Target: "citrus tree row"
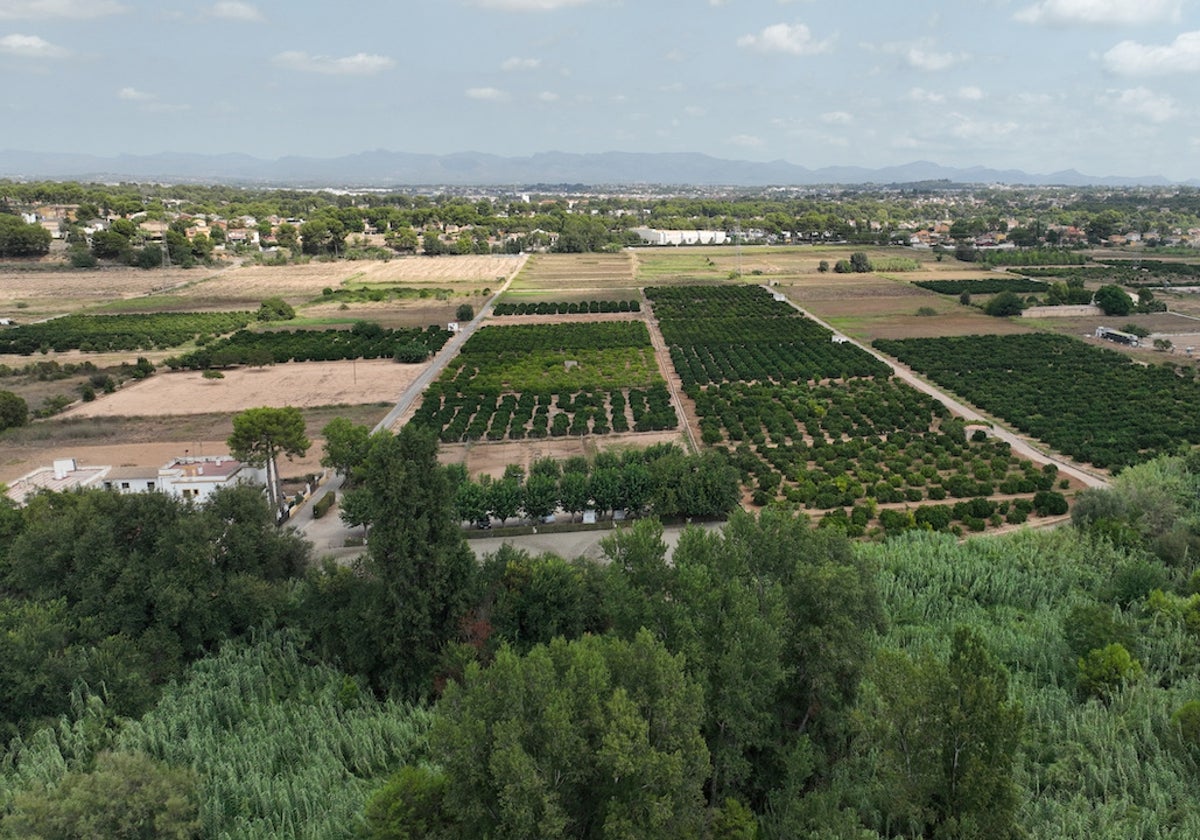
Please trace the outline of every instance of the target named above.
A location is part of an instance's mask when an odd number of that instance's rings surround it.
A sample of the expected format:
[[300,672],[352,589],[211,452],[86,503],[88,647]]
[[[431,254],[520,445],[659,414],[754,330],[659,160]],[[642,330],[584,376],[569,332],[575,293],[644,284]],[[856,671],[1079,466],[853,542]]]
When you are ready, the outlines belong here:
[[1025,293],[1045,293],[1048,289],[1046,283],[1022,277],[994,277],[983,279],[973,279],[935,280],[914,281],[914,285],[939,294],[948,295],[959,295],[964,292],[973,295],[997,294],[1002,292]]
[[435,430],[442,442],[536,438],[632,431],[653,431],[676,428],[677,416],[655,361],[646,324],[640,321],[611,321],[593,323],[502,326],[487,326],[471,336],[456,359],[428,389],[413,421]]
[[646,297],[652,301],[655,315],[661,321],[698,318],[760,318],[795,317],[799,313],[785,302],[775,300],[773,295],[760,286],[750,285],[698,285],[694,286],[677,286],[649,287],[645,289]]
[[451,334],[433,324],[427,328],[385,329],[374,323],[361,322],[346,330],[292,330],[261,332],[241,330],[226,338],[211,343],[183,356],[167,359],[166,364],[173,368],[203,369],[239,364],[262,364],[311,361],[388,358],[411,363],[424,361],[446,343]]
[[1045,268],[1025,269],[1022,273],[1032,277],[1043,277],[1064,280],[1074,278],[1084,281],[1092,281],[1104,283],[1117,283],[1128,286],[1145,286],[1195,285],[1200,282],[1200,265],[1152,260],[1105,260],[1102,264],[1075,268]]
[[644,389],[587,389],[580,391],[501,393],[494,391],[459,392],[449,383],[433,383],[411,422],[433,429],[443,443],[490,440],[538,438],[668,430],[677,427],[677,418],[665,385],[660,381]]
[[520,353],[541,350],[563,351],[650,347],[649,332],[644,322],[636,320],[587,323],[551,324],[527,324],[507,326],[486,326],[474,333],[462,348],[461,356],[488,356],[499,353],[512,352]]
[[573,302],[498,302],[493,309],[493,314],[499,316],[524,315],[547,315],[640,312],[640,304],[638,300],[593,300]]
[[245,327],[254,318],[251,312],[185,312],[179,313],[97,315],[70,315],[34,324],[21,325],[0,331],[0,352],[26,355],[45,350],[63,351],[72,350],[103,352],[158,349],[179,346],[204,335],[220,335]]
[[1050,488],[1033,463],[1016,461],[1006,443],[987,438],[967,441],[960,421],[949,420],[944,405],[906,385],[889,380],[856,380],[822,386],[769,387],[757,384],[728,384],[706,388],[696,403],[705,443],[734,445],[731,455],[758,505],[781,499],[816,510],[860,504],[914,503],[929,500],[1027,494]]
[[698,386],[727,381],[795,382],[887,375],[888,367],[850,343],[834,343],[832,333],[758,286],[651,287],[646,290],[685,391],[694,398]]
[[1200,386],[1189,368],[1136,364],[1124,355],[1063,336],[1033,334],[1025,335],[879,340],[874,345],[970,401],[1064,453],[1103,468],[1118,468],[1175,450],[1180,442],[1200,443],[1200,417],[1194,409],[1200,402]]

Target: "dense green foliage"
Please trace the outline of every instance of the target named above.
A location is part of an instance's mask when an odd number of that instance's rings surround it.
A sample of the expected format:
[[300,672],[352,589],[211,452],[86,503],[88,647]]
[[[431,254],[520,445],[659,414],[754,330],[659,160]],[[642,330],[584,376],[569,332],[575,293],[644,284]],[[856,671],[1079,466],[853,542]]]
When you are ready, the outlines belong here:
[[1064,249],[1028,248],[1021,249],[990,249],[982,252],[979,261],[990,266],[1011,266],[1084,265],[1087,261],[1086,256],[1077,252]]
[[1200,402],[1200,386],[1187,371],[1161,365],[1140,366],[1117,352],[1089,346],[1073,338],[1043,334],[875,341],[876,347],[918,370],[946,388],[1065,453],[1101,467],[1122,467],[1174,449],[1181,442],[1200,443],[1200,422],[1191,407]]
[[[220,579],[220,564],[233,555],[263,561],[262,547],[281,544],[264,522],[247,531],[232,510],[182,507],[175,519],[154,516],[163,503],[92,492],[46,497],[24,512],[0,511],[7,621],[0,639],[6,697],[0,708],[25,712],[0,768],[0,830],[23,837],[48,820],[119,838],[134,814],[160,821],[158,834],[223,838],[540,836],[925,838],[1186,838],[1200,833],[1197,644],[1200,610],[1195,549],[1200,546],[1200,458],[1159,459],[1125,470],[1107,491],[1087,491],[1075,507],[1077,527],[961,542],[948,535],[913,533],[862,546],[779,509],[733,516],[721,532],[686,528],[669,560],[661,526],[644,519],[602,541],[603,562],[532,556],[508,547],[477,566],[465,557],[450,507],[450,484],[429,437],[408,429],[375,439],[361,475],[371,501],[371,554],[359,569],[325,567],[297,581],[248,568],[237,601]],[[148,662],[107,646],[104,674],[78,667],[90,642],[48,631],[54,610],[80,624],[163,613],[193,592],[221,642],[201,643],[164,693],[128,702]],[[222,623],[252,592],[272,592],[273,610],[232,628]],[[65,686],[29,694],[53,670],[106,690],[107,699]],[[97,577],[86,558],[105,554],[129,581]],[[410,707],[387,697],[441,695],[433,709]],[[536,462],[526,481],[563,474],[559,464]],[[145,645],[157,655],[170,635],[161,623]],[[287,623],[297,633],[259,631],[263,623]],[[76,566],[54,561],[69,544]]]
[[544,301],[534,302],[498,302],[493,309],[493,314],[497,316],[523,315],[586,314],[625,312],[640,312],[640,301],[636,300],[601,300],[562,302],[548,302]]
[[25,223],[21,217],[7,213],[0,213],[0,257],[25,257],[40,256],[48,254],[53,236],[50,231],[35,223]]
[[700,729],[703,706],[701,689],[685,676],[683,656],[673,656],[644,629],[630,643],[610,636],[588,636],[572,642],[559,638],[522,656],[503,648],[486,670],[470,664],[461,683],[450,686],[442,699],[431,736],[431,749],[444,766],[447,778],[446,805],[466,836],[564,837],[585,838],[697,836],[704,823],[703,783],[708,774],[709,757]]
[[650,514],[661,519],[722,517],[735,508],[739,497],[739,475],[720,452],[686,455],[675,445],[658,445],[641,450],[627,449],[620,459],[604,453],[591,462],[579,457],[560,463],[551,459],[539,459],[527,479],[523,474],[494,480],[489,476],[462,480],[454,490],[457,519],[472,523],[489,523],[492,517],[503,522],[518,514],[536,522],[561,510],[573,515],[592,508],[602,515],[620,510],[633,517]]
[[249,312],[205,312],[201,313],[176,313],[105,315],[70,315],[34,324],[23,325],[0,331],[0,352],[29,355],[42,349],[61,351],[76,349],[99,352],[170,348],[189,342],[202,335],[228,333],[243,327],[252,319]]
[[981,279],[928,280],[913,281],[913,285],[944,295],[959,295],[965,292],[972,295],[995,294],[1006,291],[1018,293],[1041,293],[1047,291],[1047,283],[1022,277],[990,277]]
[[239,364],[254,364],[261,356],[276,363],[357,359],[397,358],[399,353],[406,356],[400,361],[413,362],[423,361],[443,346],[450,336],[449,332],[435,325],[425,328],[385,329],[373,323],[360,322],[349,329],[256,331],[240,330],[227,338],[216,341],[182,356],[165,360],[173,368],[201,369]]
[[274,619],[284,604],[284,582],[302,572],[308,548],[293,535],[275,533],[262,496],[252,488],[225,490],[199,511],[164,494],[120,495],[103,491],[35,497],[21,512],[0,510],[0,628],[0,668],[0,726],[8,736],[40,718],[67,712],[71,686],[80,680],[95,687],[105,684],[112,709],[126,714],[144,711],[161,685],[178,674],[181,667],[213,650],[222,640]]
[[29,421],[28,405],[24,399],[11,391],[3,390],[0,394],[0,432],[7,429],[26,425]]
[[1023,301],[1014,291],[1003,291],[993,297],[984,307],[984,313],[994,317],[1008,317],[1020,315],[1024,307]]

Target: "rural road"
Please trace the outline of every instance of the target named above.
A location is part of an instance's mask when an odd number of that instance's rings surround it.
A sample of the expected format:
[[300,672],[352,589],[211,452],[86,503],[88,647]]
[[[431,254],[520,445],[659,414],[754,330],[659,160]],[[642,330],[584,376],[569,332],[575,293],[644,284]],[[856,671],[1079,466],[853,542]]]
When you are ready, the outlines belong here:
[[[521,255],[500,288],[491,296],[472,320],[461,328],[443,347],[421,373],[405,389],[385,417],[370,431],[392,430],[399,420],[413,405],[426,388],[440,373],[491,312],[496,301],[509,287],[528,259],[528,255]],[[290,525],[312,543],[319,553],[326,555],[343,549],[345,539],[353,531],[343,524],[335,508],[319,520],[312,517],[312,505],[330,491],[339,492],[344,479],[335,473],[312,493],[310,497],[294,512]],[[362,549],[354,549],[349,553],[359,553]]]
[[[914,371],[840,331],[789,299],[789,303],[802,314],[876,358],[890,367],[896,377],[918,390],[939,400],[953,412],[966,420],[986,424],[991,428],[990,434],[1010,444],[1013,451],[1031,460],[1054,463],[1062,474],[1071,476],[1089,487],[1109,487],[1109,477],[1088,469],[1071,460],[1037,447],[1028,439],[1012,431],[974,407],[970,406],[916,375]],[[773,294],[778,290],[767,287],[763,287]]]

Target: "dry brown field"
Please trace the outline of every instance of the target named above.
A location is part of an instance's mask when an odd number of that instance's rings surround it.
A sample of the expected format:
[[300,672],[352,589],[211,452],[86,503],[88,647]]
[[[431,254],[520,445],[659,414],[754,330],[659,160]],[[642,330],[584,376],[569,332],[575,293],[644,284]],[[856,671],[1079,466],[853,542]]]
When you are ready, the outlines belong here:
[[630,252],[577,254],[535,254],[530,256],[502,299],[506,301],[574,301],[594,299],[635,299],[640,297],[635,279],[635,261]]
[[230,304],[255,305],[265,297],[280,296],[294,305],[320,298],[324,288],[338,288],[345,285],[402,285],[443,287],[452,289],[459,294],[471,294],[486,287],[496,288],[521,265],[521,257],[499,255],[452,255],[439,257],[400,257],[385,261],[313,261],[306,264],[281,266],[247,265],[180,289],[180,297],[202,300],[222,300]]
[[[801,307],[849,335],[866,342],[881,338],[932,337],[956,335],[1028,333],[1034,327],[1017,319],[992,318],[976,308],[963,306],[953,297],[933,293],[907,282],[910,275],[905,273],[903,281],[874,274],[823,275],[776,286],[775,290],[785,294]],[[932,309],[934,314],[917,314],[921,309]]]
[[171,269],[150,271],[125,267],[93,271],[61,270],[15,270],[0,263],[0,317],[11,318],[21,323],[78,311],[95,305],[147,295],[165,293],[213,274],[209,269]]
[[661,443],[674,443],[686,450],[684,432],[672,431],[617,434],[599,436],[546,438],[516,442],[475,442],[468,444],[442,444],[439,450],[439,461],[444,464],[463,464],[472,478],[484,473],[499,478],[509,464],[519,464],[528,471],[533,461],[547,457],[563,460],[575,456],[593,457],[598,451],[618,451],[628,448],[640,449]]
[[294,363],[257,368],[225,370],[223,379],[204,379],[199,371],[165,372],[126,386],[111,394],[100,396],[95,401],[79,404],[63,413],[63,417],[129,417],[220,412],[232,414],[253,407],[311,407],[329,405],[374,403],[395,400],[427,366],[372,360]]

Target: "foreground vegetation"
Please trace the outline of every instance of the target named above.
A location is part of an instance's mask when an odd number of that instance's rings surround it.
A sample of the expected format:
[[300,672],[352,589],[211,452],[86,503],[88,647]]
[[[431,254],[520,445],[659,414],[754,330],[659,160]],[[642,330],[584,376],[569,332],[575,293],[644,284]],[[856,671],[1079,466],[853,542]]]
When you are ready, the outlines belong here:
[[1111,490],[1086,491],[1075,507],[1073,528],[960,543],[948,536],[913,532],[878,544],[853,546],[837,529],[815,529],[778,507],[732,517],[722,532],[686,529],[670,561],[657,522],[644,519],[603,541],[603,564],[505,549],[475,565],[455,521],[450,475],[437,465],[434,439],[409,427],[371,438],[352,475],[370,532],[370,551],[359,568],[303,567],[304,546],[274,531],[260,498],[239,490],[199,509],[163,498],[87,493],[39,497],[29,508],[0,513],[1,710],[11,739],[0,772],[0,832],[7,835],[139,837],[145,824],[174,837],[916,837],[1185,838],[1200,831],[1194,788],[1200,765],[1200,683],[1196,670],[1200,525],[1200,458],[1162,458],[1124,471]]

